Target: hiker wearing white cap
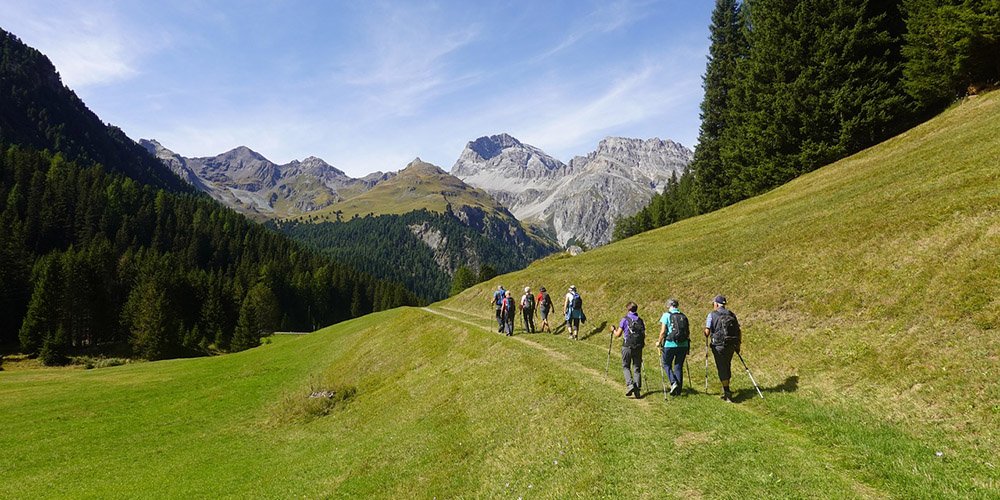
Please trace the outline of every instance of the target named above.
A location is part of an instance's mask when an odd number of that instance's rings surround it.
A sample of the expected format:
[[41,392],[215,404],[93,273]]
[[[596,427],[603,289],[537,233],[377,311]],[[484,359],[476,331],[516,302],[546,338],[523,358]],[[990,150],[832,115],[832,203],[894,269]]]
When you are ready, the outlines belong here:
[[530,287],[525,287],[523,296],[521,297],[520,302],[522,317],[525,329],[527,333],[535,333],[535,328],[533,319],[535,310],[535,299],[530,290]]
[[565,318],[569,332],[569,338],[572,340],[579,340],[579,327],[581,322],[585,322],[586,317],[583,311],[582,299],[574,285],[571,285],[565,297],[564,308],[564,312]]

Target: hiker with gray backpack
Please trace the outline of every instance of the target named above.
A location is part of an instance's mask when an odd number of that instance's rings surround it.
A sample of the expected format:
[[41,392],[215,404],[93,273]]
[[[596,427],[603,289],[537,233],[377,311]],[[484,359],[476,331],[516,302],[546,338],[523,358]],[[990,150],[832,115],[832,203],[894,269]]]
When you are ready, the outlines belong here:
[[645,326],[643,320],[637,315],[637,304],[630,301],[626,306],[626,314],[622,319],[618,327],[612,327],[612,337],[624,337],[622,352],[622,364],[626,387],[626,396],[632,395],[637,399],[641,399],[642,369],[642,351],[645,344]]
[[730,390],[731,366],[733,355],[740,352],[741,336],[741,329],[736,315],[726,307],[726,297],[718,294],[713,300],[713,311],[707,315],[704,333],[706,340],[706,349],[710,349],[714,359],[723,391],[721,397],[723,401],[732,402],[732,394]]
[[668,310],[660,318],[661,328],[657,344],[660,356],[662,369],[667,373],[667,377],[670,384],[670,396],[676,396],[681,394],[683,387],[683,373],[684,361],[690,350],[690,332],[688,318],[679,310],[679,303],[677,299],[672,298],[667,301]]

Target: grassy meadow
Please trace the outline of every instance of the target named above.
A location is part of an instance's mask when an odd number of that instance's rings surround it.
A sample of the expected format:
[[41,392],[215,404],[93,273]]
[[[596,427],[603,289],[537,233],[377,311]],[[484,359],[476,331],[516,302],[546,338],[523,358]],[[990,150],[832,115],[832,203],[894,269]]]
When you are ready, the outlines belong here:
[[[943,115],[892,140],[803,177],[758,198],[573,257],[555,255],[424,309],[396,309],[338,324],[305,336],[276,336],[271,343],[246,352],[209,358],[140,363],[94,370],[44,369],[0,372],[0,412],[7,425],[0,438],[0,497],[495,497],[744,498],[997,497],[1000,493],[997,447],[1000,304],[1000,93],[958,104]],[[743,353],[767,398],[759,399],[737,361],[733,371],[737,405],[720,402],[716,378],[704,392],[704,350],[696,341],[689,362],[688,394],[664,402],[656,362],[646,363],[643,400],[626,399],[614,353],[607,378],[608,325],[617,322],[628,299],[638,302],[651,334],[667,297],[677,297],[695,326],[703,320],[715,293],[727,294],[744,327]],[[576,343],[561,335],[496,336],[488,299],[497,283],[513,288],[547,286],[558,304],[569,283],[582,290],[589,319]],[[306,398],[315,391],[334,391],[334,400]]]

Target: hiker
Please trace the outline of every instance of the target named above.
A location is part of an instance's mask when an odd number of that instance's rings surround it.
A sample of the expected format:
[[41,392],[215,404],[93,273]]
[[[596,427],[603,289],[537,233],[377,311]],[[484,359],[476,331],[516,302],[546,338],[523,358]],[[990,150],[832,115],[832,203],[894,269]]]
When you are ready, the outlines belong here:
[[586,317],[583,311],[582,298],[577,291],[575,286],[571,285],[565,297],[564,306],[564,313],[571,340],[579,340],[579,329],[580,323],[586,321]]
[[663,369],[667,374],[670,385],[670,396],[680,395],[683,387],[683,368],[685,359],[690,349],[690,335],[688,319],[679,309],[679,303],[677,299],[672,298],[667,301],[668,310],[660,318],[661,328],[657,344]]
[[504,296],[505,291],[502,285],[499,285],[497,289],[493,294],[492,303],[495,307],[495,314],[498,325],[498,333],[502,333],[504,329],[504,324],[501,312],[502,307],[502,303]]
[[542,286],[536,299],[536,302],[538,306],[542,321],[540,331],[544,332],[547,328],[549,333],[553,333],[548,322],[548,315],[553,305],[551,298],[546,290],[545,286]]
[[717,368],[719,378],[723,389],[722,400],[732,403],[732,394],[730,390],[731,364],[734,353],[740,352],[741,334],[740,326],[735,314],[725,307],[727,302],[726,296],[718,295],[713,300],[713,311],[708,314],[704,331],[707,348],[710,337],[711,349]]
[[503,322],[502,332],[509,336],[513,336],[514,320],[516,312],[516,305],[510,291],[508,290],[505,292],[501,307],[501,315]]
[[618,327],[612,327],[612,333],[614,337],[624,336],[622,351],[622,364],[626,387],[627,387],[626,396],[633,395],[637,399],[641,398],[642,351],[645,341],[645,328],[643,320],[637,315],[637,304],[630,301],[626,306],[626,314],[622,319]]
[[530,287],[524,287],[524,294],[521,298],[520,303],[522,314],[522,319],[527,333],[535,333],[534,319],[535,305],[535,299],[530,290]]

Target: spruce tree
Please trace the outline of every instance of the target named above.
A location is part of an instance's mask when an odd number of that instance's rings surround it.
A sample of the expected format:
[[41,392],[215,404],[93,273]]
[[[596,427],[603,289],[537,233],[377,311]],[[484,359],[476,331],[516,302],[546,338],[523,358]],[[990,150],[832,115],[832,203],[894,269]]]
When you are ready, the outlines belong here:
[[697,187],[696,202],[698,212],[707,212],[721,207],[731,202],[726,193],[731,173],[723,165],[720,150],[723,132],[731,123],[730,112],[732,88],[737,84],[737,63],[745,54],[746,50],[740,15],[740,6],[738,0],[717,0],[712,16],[708,62],[703,80],[704,97],[701,106],[701,123],[697,145],[691,167]]
[[30,302],[19,332],[19,338],[22,352],[30,354],[37,354],[42,346],[44,338],[59,327],[62,283],[61,256],[57,251],[41,257],[36,263],[32,273],[32,281],[34,285]]
[[476,284],[476,277],[472,270],[465,266],[460,266],[456,271],[454,275],[452,287],[451,288],[450,295],[455,295],[468,288]]

